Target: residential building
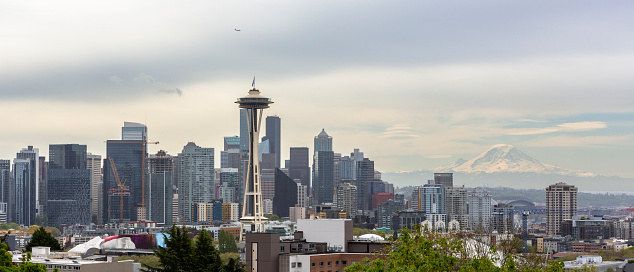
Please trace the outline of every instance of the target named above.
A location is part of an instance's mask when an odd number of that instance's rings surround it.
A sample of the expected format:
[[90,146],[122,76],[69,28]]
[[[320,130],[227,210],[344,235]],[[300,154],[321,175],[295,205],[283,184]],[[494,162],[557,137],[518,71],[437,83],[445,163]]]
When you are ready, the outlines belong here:
[[447,218],[448,222],[455,220],[460,224],[460,229],[466,229],[468,226],[468,218],[467,201],[466,190],[463,185],[462,187],[445,187],[445,213],[447,214]]
[[500,233],[506,233],[514,231],[514,217],[513,219],[514,211],[514,207],[509,205],[499,203],[493,207],[493,211],[492,216],[493,220],[493,229]]
[[178,155],[179,167],[178,179],[179,183],[179,210],[181,218],[192,218],[190,212],[192,203],[206,203],[211,201],[215,197],[214,178],[214,148],[205,148],[197,146],[194,142],[189,142]]
[[467,199],[468,207],[468,222],[470,230],[489,230],[489,228],[492,224],[492,199],[488,191],[480,187],[478,187],[468,193]]
[[161,225],[168,226],[172,226],[172,208],[174,180],[175,158],[168,154],[164,150],[160,150],[156,154],[149,157],[146,164],[148,169],[145,188],[146,192],[145,203],[147,219]]
[[395,213],[405,210],[404,199],[402,197],[395,199],[390,199],[385,202],[378,205],[376,213],[376,221],[379,228],[389,228],[394,230],[393,225],[392,218]]
[[559,235],[561,231],[561,222],[566,219],[570,219],[577,213],[577,194],[578,190],[575,186],[560,182],[546,188],[546,198],[547,220],[547,226],[548,234],[553,235]]
[[334,205],[336,206],[339,211],[343,211],[350,217],[354,217],[357,213],[358,203],[357,205],[358,198],[357,186],[353,185],[349,183],[343,183],[336,187],[335,194],[333,197],[334,201]]

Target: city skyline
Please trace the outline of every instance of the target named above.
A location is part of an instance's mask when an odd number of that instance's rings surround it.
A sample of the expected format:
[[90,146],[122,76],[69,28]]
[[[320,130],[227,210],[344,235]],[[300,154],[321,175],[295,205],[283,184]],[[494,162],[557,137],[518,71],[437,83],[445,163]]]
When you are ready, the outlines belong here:
[[257,87],[277,102],[266,114],[282,118],[281,160],[289,159],[289,147],[312,147],[312,138],[324,128],[335,139],[332,150],[346,154],[357,147],[376,162],[376,169],[383,172],[420,170],[449,165],[460,158],[470,159],[495,144],[511,144],[544,163],[604,175],[634,178],[632,151],[634,147],[634,108],[631,78],[634,54],[630,46],[634,27],[627,23],[634,4],[625,1],[612,4],[540,1],[527,3],[480,2],[422,3],[248,3],[200,3],[186,7],[177,3],[153,4],[141,2],[126,3],[127,9],[120,9],[118,3],[65,3],[0,3],[0,18],[11,27],[0,31],[6,38],[0,56],[4,64],[0,69],[0,114],[4,115],[0,137],[0,159],[13,160],[17,151],[32,144],[45,157],[49,144],[86,144],[90,153],[106,156],[106,140],[120,138],[120,128],[125,121],[147,124],[149,140],[162,142],[148,147],[149,155],[162,149],[175,156],[190,141],[215,150],[219,159],[225,136],[239,135],[239,112],[232,102],[249,89],[254,73]]

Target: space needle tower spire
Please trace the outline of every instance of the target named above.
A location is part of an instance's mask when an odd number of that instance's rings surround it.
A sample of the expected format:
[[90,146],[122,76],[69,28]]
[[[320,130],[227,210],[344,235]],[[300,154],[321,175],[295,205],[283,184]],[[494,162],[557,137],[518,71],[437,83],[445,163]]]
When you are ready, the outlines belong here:
[[269,104],[273,103],[270,98],[267,98],[260,95],[260,91],[255,88],[255,78],[252,87],[254,88],[248,91],[248,95],[237,99],[235,103],[239,104],[239,108],[246,109],[247,120],[249,133],[249,142],[248,165],[245,175],[244,200],[242,210],[242,216],[240,220],[243,225],[250,224],[252,232],[264,232],[264,226],[263,223],[268,219],[264,216],[261,186],[261,172],[259,158],[259,134],[261,126],[262,115],[264,109],[269,108]]

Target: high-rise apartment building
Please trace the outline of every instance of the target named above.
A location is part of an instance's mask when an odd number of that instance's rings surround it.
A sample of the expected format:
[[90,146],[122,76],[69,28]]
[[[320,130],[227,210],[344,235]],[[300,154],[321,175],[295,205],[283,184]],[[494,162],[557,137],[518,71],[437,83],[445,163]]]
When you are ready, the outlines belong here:
[[460,224],[460,228],[464,229],[468,227],[468,220],[467,199],[466,190],[463,185],[463,187],[445,187],[445,209],[447,216],[447,220],[450,222],[456,220]]
[[277,116],[267,116],[266,121],[266,136],[269,141],[269,152],[275,154],[275,167],[281,168],[281,119]]
[[412,209],[416,211],[422,211],[428,214],[445,214],[445,188],[441,185],[433,183],[430,183],[423,186],[418,186],[414,188],[412,196]]
[[300,180],[301,184],[305,186],[310,190],[310,177],[309,154],[309,147],[290,147],[290,156],[288,170],[289,168],[289,177],[294,180]]
[[179,170],[178,177],[179,183],[178,190],[180,218],[191,219],[191,208],[193,203],[204,203],[209,202],[215,197],[214,178],[214,148],[204,148],[197,146],[194,142],[189,142],[178,155],[179,161]]
[[50,226],[60,227],[63,224],[73,225],[75,224],[86,225],[90,223],[92,218],[91,205],[91,187],[92,171],[87,168],[87,146],[76,144],[51,144],[49,147],[49,165],[47,177],[48,192],[47,197],[47,219]]
[[549,235],[559,235],[561,232],[561,222],[566,219],[571,219],[577,213],[577,197],[578,189],[574,186],[561,182],[551,185],[546,188],[546,198],[547,220],[547,230]]
[[468,193],[467,199],[468,205],[468,222],[470,230],[484,230],[489,231],[491,226],[493,222],[492,213],[492,199],[488,191],[482,188],[478,187]]
[[333,203],[334,179],[334,153],[332,150],[332,137],[330,136],[322,129],[321,133],[314,138],[313,176],[313,188],[316,198],[316,204]]
[[357,190],[357,186],[353,185],[349,183],[343,183],[336,187],[334,194],[334,204],[337,208],[337,210],[345,212],[349,217],[353,217],[356,215],[358,206],[357,201],[358,201],[357,197],[358,195]]
[[[8,205],[11,201],[11,173],[10,169],[11,165],[11,160],[6,160],[0,159],[0,202]],[[7,206],[7,214],[11,213],[10,212]],[[9,217],[10,219],[10,214]]]
[[147,160],[147,173],[145,191],[146,189],[146,195],[145,199],[146,203],[146,215],[148,220],[156,222],[161,225],[168,226],[172,226],[172,210],[174,175],[174,157],[168,154],[164,150],[159,150],[156,155],[151,155]]

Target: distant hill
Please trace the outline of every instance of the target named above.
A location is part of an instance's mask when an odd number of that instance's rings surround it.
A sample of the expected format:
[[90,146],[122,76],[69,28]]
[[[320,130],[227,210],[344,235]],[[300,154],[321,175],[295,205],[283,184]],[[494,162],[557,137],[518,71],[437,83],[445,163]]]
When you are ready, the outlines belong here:
[[382,173],[382,179],[392,183],[396,186],[409,186],[426,184],[428,179],[433,179],[433,173],[446,172],[454,173],[454,186],[476,187],[480,186],[493,187],[509,187],[519,189],[543,189],[552,184],[562,182],[577,186],[581,191],[634,191],[634,179],[614,176],[610,177],[598,175],[578,170],[571,170],[552,165],[543,164],[514,147],[510,145],[495,145],[480,155],[470,160],[461,159],[451,165],[430,170],[422,170],[410,172],[390,173]]
[[[614,193],[610,194],[600,194],[579,192],[578,197],[578,204],[579,208],[584,208],[588,207],[597,208],[604,208],[627,207],[634,205],[634,195],[630,195]],[[545,189],[519,189],[504,187],[496,187],[494,188],[486,188],[494,200],[524,200],[536,203],[545,204]],[[395,193],[403,194],[407,197],[411,196],[414,186],[406,186],[404,187],[395,188]]]

